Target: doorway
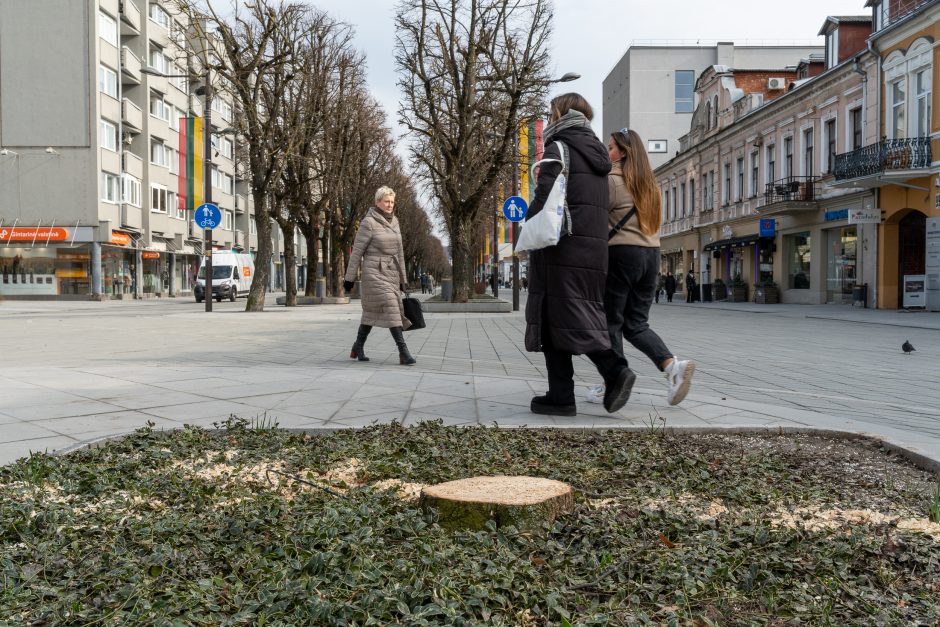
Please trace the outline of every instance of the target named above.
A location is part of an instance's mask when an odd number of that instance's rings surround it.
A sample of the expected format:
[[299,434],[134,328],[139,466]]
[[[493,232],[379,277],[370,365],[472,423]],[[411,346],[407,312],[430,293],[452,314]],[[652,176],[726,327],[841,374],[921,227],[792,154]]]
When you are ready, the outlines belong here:
[[903,302],[903,284],[905,275],[919,275],[925,273],[926,251],[926,215],[920,211],[912,210],[899,221],[898,260],[899,264],[898,273],[898,306]]

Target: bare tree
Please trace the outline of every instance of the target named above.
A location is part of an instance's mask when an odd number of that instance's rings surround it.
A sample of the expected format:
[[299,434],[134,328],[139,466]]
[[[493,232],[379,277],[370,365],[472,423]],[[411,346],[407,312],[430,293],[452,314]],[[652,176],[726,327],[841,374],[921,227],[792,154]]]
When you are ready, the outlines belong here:
[[519,118],[537,111],[544,99],[548,78],[551,7],[549,0],[403,0],[397,9],[396,22],[398,37],[396,57],[404,99],[399,115],[413,138],[410,148],[411,161],[434,195],[452,246],[455,301],[464,302],[469,298],[473,271],[473,238],[487,195],[491,193],[513,157]]
[[210,69],[221,77],[234,96],[238,110],[235,125],[247,150],[244,170],[249,177],[254,206],[258,245],[254,275],[246,306],[246,311],[262,311],[269,281],[272,252],[272,204],[271,191],[286,162],[284,155],[293,153],[296,140],[294,135],[282,136],[285,101],[283,96],[298,74],[297,66],[302,42],[317,22],[311,18],[311,8],[302,3],[277,0],[255,0],[244,5],[244,11],[232,16],[219,13],[211,0],[175,0],[178,8],[189,16],[189,21],[198,31],[199,38],[210,42],[219,52],[218,58],[210,58]]

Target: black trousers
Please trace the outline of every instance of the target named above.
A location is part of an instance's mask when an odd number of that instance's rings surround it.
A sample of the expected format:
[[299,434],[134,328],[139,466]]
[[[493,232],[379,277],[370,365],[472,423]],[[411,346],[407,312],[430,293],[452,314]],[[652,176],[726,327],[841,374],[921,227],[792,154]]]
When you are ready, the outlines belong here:
[[[557,404],[575,404],[573,357],[571,353],[560,351],[544,346],[543,350],[548,376],[549,389],[547,395],[550,402]],[[607,349],[590,353],[586,355],[595,365],[608,385],[619,370],[627,365],[626,360],[611,349]]]

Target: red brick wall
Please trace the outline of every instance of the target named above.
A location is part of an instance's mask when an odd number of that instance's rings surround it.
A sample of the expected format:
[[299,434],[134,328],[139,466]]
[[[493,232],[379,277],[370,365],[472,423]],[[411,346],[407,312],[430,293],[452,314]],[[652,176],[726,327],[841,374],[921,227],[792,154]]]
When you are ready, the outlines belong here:
[[866,48],[866,39],[871,35],[871,25],[862,23],[841,23],[838,28],[838,39],[839,37],[838,50],[839,56],[838,61],[841,62],[853,56],[862,50]]
[[768,79],[772,77],[781,77],[785,78],[786,85],[797,79],[797,75],[795,71],[772,70],[768,71],[764,70],[758,70],[754,71],[746,70],[735,70],[734,75],[736,86],[741,89],[747,94],[759,93],[763,93],[766,102],[786,93],[786,89],[769,91],[767,88]]

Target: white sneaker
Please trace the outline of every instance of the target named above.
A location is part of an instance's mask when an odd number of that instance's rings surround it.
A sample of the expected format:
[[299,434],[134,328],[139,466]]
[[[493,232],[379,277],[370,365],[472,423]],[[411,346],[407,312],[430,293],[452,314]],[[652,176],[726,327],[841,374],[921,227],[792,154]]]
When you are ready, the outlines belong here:
[[685,398],[689,390],[692,378],[695,371],[696,365],[693,361],[687,360],[679,360],[674,358],[670,364],[665,370],[665,376],[669,387],[667,397],[668,405],[677,405]]
[[594,386],[589,388],[587,392],[586,397],[587,402],[592,403],[598,404],[603,403],[605,392],[605,384]]

